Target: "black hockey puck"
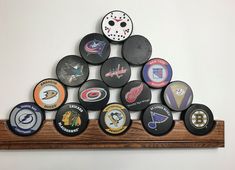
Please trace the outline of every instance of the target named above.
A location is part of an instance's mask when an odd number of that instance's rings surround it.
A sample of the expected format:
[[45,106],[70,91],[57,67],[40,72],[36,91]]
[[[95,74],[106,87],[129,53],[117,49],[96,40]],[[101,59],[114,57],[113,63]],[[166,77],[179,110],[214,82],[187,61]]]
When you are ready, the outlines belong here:
[[161,88],[166,86],[171,81],[172,75],[172,69],[170,65],[166,60],[159,58],[156,58],[149,60],[144,66],[142,70],[142,78],[144,82],[148,85],[153,88]]
[[35,134],[39,130],[42,125],[43,121],[45,120],[45,116],[44,111],[40,108],[34,103],[30,102],[27,102],[19,104],[18,105],[14,107],[10,114],[9,119],[7,122],[8,124],[9,129],[15,134],[21,136],[29,136]]
[[154,103],[156,104],[152,104],[143,112],[142,117],[142,123],[146,131],[151,134],[156,136],[160,136],[165,134],[169,132],[172,128],[174,124],[173,117],[171,112],[165,105],[158,103]]
[[187,110],[184,114],[184,121],[185,125],[189,132],[196,135],[205,135],[209,133],[213,128],[214,122],[214,120],[212,112],[207,106],[200,104],[192,104]]
[[122,54],[125,60],[127,60],[130,64],[135,65],[141,65],[147,62],[151,56],[152,52],[152,47],[149,41],[144,37],[139,35],[135,35],[130,37],[124,42],[122,49]]
[[93,80],[89,80],[82,85],[79,90],[78,98],[80,102],[86,109],[91,110],[100,110],[104,108],[108,102],[109,100],[110,94],[109,89],[105,83],[103,81],[94,79]]
[[184,82],[180,81],[174,81],[167,85],[162,94],[163,101],[171,110],[178,111],[183,111],[187,109],[192,103],[193,99],[193,92],[190,86]]
[[51,111],[54,110],[58,109],[61,105],[65,103],[67,99],[67,90],[64,85],[61,84],[58,80],[54,79],[44,79],[36,85],[33,92],[33,96],[35,101],[38,106],[45,110]]
[[150,104],[151,100],[151,93],[150,89],[146,84],[141,81],[137,80],[133,81],[132,81],[125,85],[121,91],[120,97],[123,104],[128,110],[135,111],[140,111],[144,109]]
[[79,47],[79,50],[81,55],[88,63],[96,65],[103,63],[106,59],[107,60],[110,54],[110,44],[108,40],[101,34],[96,33],[92,33],[87,35],[81,40]]
[[65,57],[61,59],[57,65],[56,69],[56,73],[58,78],[64,85],[72,87],[76,87],[80,85],[86,81],[89,75],[89,70],[88,65],[81,57],[74,55],[68,55],[70,56],[65,56]]
[[88,118],[88,114],[87,112],[80,104],[76,103],[68,103],[64,105],[57,111],[54,122],[56,129],[62,134],[66,136],[75,136],[81,134],[87,127],[89,119]]
[[124,86],[129,80],[131,75],[131,69],[129,65],[124,59],[117,57],[113,57],[109,59],[102,65],[100,73],[101,75],[102,80],[109,86],[115,88]]
[[133,24],[131,19],[125,12],[116,10],[114,11],[112,11],[105,15],[103,19],[101,24],[101,28],[103,33],[111,42],[115,43],[119,43],[124,41],[132,34],[133,28]]
[[130,114],[128,110],[122,105],[117,103],[113,103],[108,105],[101,111],[99,118],[99,122],[100,126],[103,130],[105,132],[112,135],[119,135],[124,133],[128,128],[131,122],[130,118]]

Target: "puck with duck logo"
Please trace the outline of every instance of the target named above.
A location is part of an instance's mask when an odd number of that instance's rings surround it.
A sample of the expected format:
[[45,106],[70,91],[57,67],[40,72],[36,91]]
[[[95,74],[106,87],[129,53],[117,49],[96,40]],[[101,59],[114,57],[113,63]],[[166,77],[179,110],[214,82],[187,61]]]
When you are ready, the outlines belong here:
[[101,80],[93,79],[94,80],[89,80],[82,85],[79,90],[78,94],[78,98],[81,104],[82,105],[88,110],[100,110],[104,108],[108,102],[109,100],[110,94],[108,86],[102,81]]
[[54,79],[44,79],[36,85],[33,92],[33,96],[35,101],[38,106],[45,110],[51,111],[54,110],[58,109],[62,104],[64,104],[67,99],[67,90],[64,85],[61,84],[58,80]]
[[88,117],[88,113],[80,104],[76,103],[68,103],[64,105],[57,111],[54,122],[56,129],[62,134],[66,136],[75,136],[81,134],[87,127],[89,119]]
[[81,57],[74,55],[68,55],[70,56],[65,56],[65,57],[61,59],[57,65],[56,69],[56,73],[58,78],[64,85],[72,87],[76,87],[80,85],[86,81],[89,75],[89,70],[88,65]]
[[170,83],[172,76],[172,70],[171,66],[166,60],[159,58],[156,58],[149,60],[144,66],[142,70],[142,78],[144,82],[152,88],[160,88],[164,87],[168,84]]
[[172,128],[174,124],[173,117],[171,112],[165,105],[158,103],[154,103],[156,104],[152,104],[143,112],[142,117],[142,123],[146,131],[151,134],[156,136],[160,136],[165,134],[169,132]]
[[81,40],[79,47],[79,50],[82,57],[90,64],[92,64],[97,65],[102,63],[106,60],[107,60],[110,54],[110,44],[108,40],[101,34],[96,33],[92,33],[87,35]]
[[113,103],[108,105],[101,111],[99,118],[99,122],[100,126],[104,132],[105,132],[112,135],[119,135],[124,133],[128,128],[131,122],[130,115],[129,111],[122,105],[117,103]]
[[120,43],[124,41],[132,34],[133,28],[133,24],[131,19],[125,12],[117,10],[113,11],[112,11],[105,15],[103,19],[101,24],[101,28],[103,33],[111,42],[116,43]]
[[135,111],[140,111],[146,108],[150,104],[151,100],[151,91],[149,87],[144,83],[143,82],[138,80],[135,80],[128,83],[122,88],[120,96],[121,100],[123,104],[128,110]]
[[102,65],[100,73],[101,75],[102,80],[109,86],[115,88],[121,87],[125,85],[129,80],[131,75],[131,69],[128,63],[123,59],[119,57],[113,57],[109,59]]
[[27,102],[19,104],[18,105],[14,107],[10,114],[9,119],[7,122],[9,129],[15,134],[21,136],[29,136],[35,134],[39,130],[42,125],[42,124],[45,119],[45,115],[43,110],[34,103],[30,102]]

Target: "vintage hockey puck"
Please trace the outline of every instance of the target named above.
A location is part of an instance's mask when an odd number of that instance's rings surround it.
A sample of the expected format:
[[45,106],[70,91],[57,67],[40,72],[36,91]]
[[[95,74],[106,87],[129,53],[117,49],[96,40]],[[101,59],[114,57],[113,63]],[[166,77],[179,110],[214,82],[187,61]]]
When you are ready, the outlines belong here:
[[54,122],[56,129],[62,134],[66,136],[75,136],[81,134],[87,127],[89,119],[88,117],[88,113],[80,104],[76,103],[68,103],[64,105],[57,111],[54,121]]
[[136,35],[129,37],[124,43],[122,49],[122,54],[125,60],[127,60],[130,64],[135,65],[141,65],[147,62],[151,56],[152,52],[152,47],[150,43],[147,38],[144,37],[140,35]]
[[106,84],[103,81],[94,79],[93,80],[89,80],[82,85],[79,90],[78,98],[80,102],[86,109],[91,110],[100,110],[104,108],[108,102],[109,100],[110,94],[109,89]]
[[214,120],[212,112],[207,106],[200,104],[192,104],[186,111],[184,114],[184,121],[185,125],[189,132],[196,135],[205,135],[209,133],[213,128],[214,122]]
[[79,47],[79,50],[81,55],[88,63],[96,65],[103,63],[106,59],[107,60],[110,54],[110,44],[108,40],[101,34],[96,33],[92,33],[87,35],[81,40]]
[[151,134],[156,136],[160,136],[165,134],[169,132],[172,128],[174,124],[173,117],[171,112],[165,105],[158,103],[154,103],[156,104],[152,104],[143,112],[142,117],[142,123],[146,131]]
[[119,43],[124,41],[132,34],[133,28],[133,23],[131,19],[125,12],[117,10],[113,11],[112,11],[105,15],[101,23],[101,28],[103,33],[111,42],[115,43]]
[[58,109],[62,104],[64,104],[67,99],[67,90],[58,80],[54,79],[44,79],[36,85],[33,92],[33,96],[35,101],[38,106],[45,110],[51,111],[54,110]]
[[105,132],[112,135],[119,135],[125,132],[128,128],[131,122],[130,118],[130,114],[128,110],[122,105],[117,103],[113,103],[108,105],[101,111],[99,118],[99,122],[101,129]]
[[43,110],[36,105],[35,103],[30,102],[27,102],[19,104],[18,105],[14,107],[10,114],[9,119],[7,122],[9,129],[15,134],[21,136],[29,136],[35,134],[40,128],[42,124],[45,119],[45,115]]
[[142,70],[142,78],[144,82],[152,88],[160,88],[164,87],[168,84],[170,83],[172,76],[172,70],[171,66],[166,60],[159,58],[156,58],[149,60],[144,66]]
[[89,70],[88,65],[81,57],[74,55],[68,55],[61,59],[57,65],[56,69],[56,73],[58,78],[64,85],[72,87],[76,87],[80,85],[86,81],[89,75]]
[[141,81],[137,80],[130,82],[123,87],[121,91],[120,97],[123,104],[128,110],[135,111],[140,111],[144,109],[150,104],[151,100],[151,93],[150,89],[146,84]]
[[102,65],[100,73],[101,75],[102,80],[109,86],[115,88],[124,86],[129,80],[131,75],[131,69],[128,63],[123,59],[119,57],[113,57],[109,59]]
[[161,92],[163,92],[162,97],[164,102],[171,110],[178,111],[183,111],[187,109],[192,103],[193,99],[193,92],[190,86],[184,82],[180,81],[174,81],[167,85],[166,88]]

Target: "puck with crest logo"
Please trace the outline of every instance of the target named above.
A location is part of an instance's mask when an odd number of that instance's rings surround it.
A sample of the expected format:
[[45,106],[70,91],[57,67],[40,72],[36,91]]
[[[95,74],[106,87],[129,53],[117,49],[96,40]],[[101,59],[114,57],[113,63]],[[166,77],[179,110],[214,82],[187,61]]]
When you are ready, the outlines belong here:
[[45,110],[51,111],[54,110],[58,109],[62,104],[64,104],[67,99],[67,90],[64,85],[61,84],[58,80],[54,79],[44,79],[36,85],[33,92],[33,96],[35,101],[38,106]]
[[135,111],[139,111],[143,110],[150,104],[152,95],[151,96],[151,91],[149,87],[143,82],[138,80],[135,80],[128,83],[122,88],[120,96],[121,100],[123,104],[128,110]]
[[107,60],[110,54],[110,44],[108,40],[101,34],[96,33],[92,33],[87,35],[81,40],[79,47],[79,50],[82,57],[90,64],[92,64],[97,65],[102,63],[106,60]]
[[214,120],[212,111],[206,106],[202,104],[192,104],[184,113],[183,119],[186,127],[188,130],[190,132],[195,135],[205,135],[209,133],[213,128],[214,124]]
[[166,60],[159,58],[156,58],[149,60],[144,66],[142,70],[142,78],[144,82],[152,88],[162,88],[166,86],[166,85],[170,83],[172,76],[172,69],[170,65]]
[[82,105],[88,110],[100,110],[104,108],[108,102],[110,97],[110,94],[108,86],[102,81],[101,80],[93,79],[91,80],[89,80],[82,85],[79,90],[78,94],[78,98],[81,104]]
[[76,87],[80,85],[86,81],[89,75],[89,68],[87,63],[81,57],[74,55],[68,55],[61,59],[57,65],[56,69],[56,73],[58,78],[64,85],[72,87]]
[[171,112],[169,108],[162,104],[158,103],[154,103],[149,106],[148,107],[142,114],[142,118],[141,119],[143,126],[147,132],[151,134],[156,136],[160,136],[165,134],[169,132],[172,128],[174,124],[173,117]]
[[133,28],[133,23],[131,19],[125,12],[117,10],[113,11],[112,11],[105,15],[102,21],[101,26],[102,31],[106,38],[107,37],[111,42],[116,43],[120,43],[124,41],[132,34]]
[[102,80],[109,86],[115,88],[121,87],[125,85],[129,80],[131,75],[131,69],[128,63],[123,59],[119,57],[113,57],[109,59],[102,65],[100,73],[101,75]]
[[7,122],[9,129],[15,134],[21,136],[29,136],[35,134],[39,130],[42,125],[42,124],[45,119],[45,115],[43,110],[34,103],[32,102],[27,102],[19,104],[18,105],[14,107],[10,114],[9,119]]
[[87,127],[89,119],[88,117],[88,113],[80,104],[76,103],[68,103],[64,105],[57,111],[54,122],[56,129],[62,134],[66,136],[75,136],[81,134]]
[[118,135],[122,134],[127,131],[128,128],[131,122],[130,115],[129,111],[122,105],[117,103],[113,103],[108,105],[101,111],[99,118],[99,123],[102,130],[106,133],[113,135]]

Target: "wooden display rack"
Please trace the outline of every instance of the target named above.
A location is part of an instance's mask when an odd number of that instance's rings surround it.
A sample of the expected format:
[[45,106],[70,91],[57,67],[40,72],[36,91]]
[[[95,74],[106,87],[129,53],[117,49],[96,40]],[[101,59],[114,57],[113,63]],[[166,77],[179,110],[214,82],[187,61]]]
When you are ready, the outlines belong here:
[[98,120],[90,120],[89,124],[86,130],[80,135],[73,137],[67,137],[60,134],[55,128],[52,120],[46,120],[43,125],[39,132],[32,136],[24,137],[17,136],[10,131],[7,126],[6,121],[0,119],[0,149],[64,149],[93,148],[209,148],[224,147],[224,121],[215,121],[214,129],[208,134],[204,136],[195,136],[188,132],[184,125],[183,121],[175,121],[175,125],[173,129],[167,134],[163,136],[153,136],[147,133],[144,129],[142,125],[140,120],[133,120],[131,125],[129,129],[125,134],[117,136],[111,136],[104,133],[100,128],[98,124]]

